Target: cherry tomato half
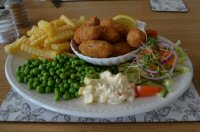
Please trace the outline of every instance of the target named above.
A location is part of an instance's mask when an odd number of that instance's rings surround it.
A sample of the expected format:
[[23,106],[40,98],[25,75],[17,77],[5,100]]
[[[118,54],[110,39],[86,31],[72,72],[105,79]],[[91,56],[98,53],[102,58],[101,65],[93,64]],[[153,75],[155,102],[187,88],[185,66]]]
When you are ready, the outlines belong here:
[[162,87],[158,86],[154,86],[144,85],[136,85],[136,92],[138,97],[144,97],[153,96],[162,91]]
[[151,29],[147,29],[149,30],[146,30],[147,37],[150,37],[157,38],[158,34],[156,30]]

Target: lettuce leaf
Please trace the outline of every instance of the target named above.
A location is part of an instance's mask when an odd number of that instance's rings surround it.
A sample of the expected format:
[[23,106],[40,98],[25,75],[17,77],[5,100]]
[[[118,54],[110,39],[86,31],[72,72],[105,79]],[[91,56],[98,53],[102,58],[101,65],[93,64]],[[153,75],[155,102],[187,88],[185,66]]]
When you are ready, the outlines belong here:
[[187,56],[187,55],[184,50],[180,47],[181,43],[179,39],[175,44],[174,47],[175,51],[177,52],[178,58],[178,64],[180,64],[186,60]]

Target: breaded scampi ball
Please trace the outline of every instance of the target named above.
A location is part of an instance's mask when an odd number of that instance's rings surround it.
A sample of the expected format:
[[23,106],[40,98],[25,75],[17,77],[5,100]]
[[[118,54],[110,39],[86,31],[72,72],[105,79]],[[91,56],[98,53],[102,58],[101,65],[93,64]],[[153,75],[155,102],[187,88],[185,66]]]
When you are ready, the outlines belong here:
[[100,19],[96,16],[91,17],[87,22],[86,20],[86,24],[90,24],[96,26],[100,25]]
[[135,28],[133,29],[131,29],[128,34],[127,37],[127,43],[133,47],[136,48],[140,47],[142,44],[143,43],[147,42],[146,41],[146,36],[144,32],[139,29]]
[[133,51],[135,48],[134,48],[127,43],[128,42],[120,41],[122,42],[114,43],[113,46],[113,51],[111,56],[115,56],[114,57],[126,54]]
[[87,40],[89,41],[84,41],[79,47],[79,51],[80,49],[81,53],[87,56],[89,56],[95,58],[105,58],[109,57],[112,53],[113,47],[111,44],[106,41],[96,40]]
[[83,41],[92,40],[96,40],[100,38],[102,29],[100,26],[96,26],[88,24],[85,24],[83,25],[76,30],[74,34],[74,39],[78,45],[79,44],[83,42]]
[[118,42],[120,39],[120,34],[117,32],[118,31],[110,27],[102,27],[101,39],[107,41],[111,43]]
[[129,31],[129,28],[128,27],[116,22],[111,19],[103,19],[101,22],[101,26],[108,27],[110,27],[118,31],[118,32],[122,37],[126,36]]

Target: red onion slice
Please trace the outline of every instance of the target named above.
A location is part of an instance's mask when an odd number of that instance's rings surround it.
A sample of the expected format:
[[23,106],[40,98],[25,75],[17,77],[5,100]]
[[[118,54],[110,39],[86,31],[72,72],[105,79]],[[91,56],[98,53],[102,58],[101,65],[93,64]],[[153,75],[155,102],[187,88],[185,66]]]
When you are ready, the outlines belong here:
[[[173,57],[173,53],[171,51],[170,54],[167,56],[163,58],[161,58],[161,64],[165,64],[166,63]],[[164,54],[165,54],[165,53],[164,52]]]

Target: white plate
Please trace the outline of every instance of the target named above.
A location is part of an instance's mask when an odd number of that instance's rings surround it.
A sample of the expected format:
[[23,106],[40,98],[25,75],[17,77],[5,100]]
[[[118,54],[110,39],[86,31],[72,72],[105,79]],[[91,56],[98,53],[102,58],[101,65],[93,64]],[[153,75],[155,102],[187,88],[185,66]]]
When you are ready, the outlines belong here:
[[[124,55],[119,56],[115,57],[103,58],[94,58],[87,56],[83,55],[79,50],[78,45],[75,43],[71,42],[71,48],[76,55],[80,58],[84,60],[89,63],[96,65],[107,66],[113,65],[117,65],[125,62],[131,59],[136,56],[137,53],[139,52],[140,48],[137,49],[131,52]],[[137,28],[138,28],[144,32],[145,32],[146,23],[141,21],[138,21],[137,19]]]
[[[27,85],[19,83],[16,79],[16,78],[15,74],[18,66],[23,64],[26,62],[25,61],[31,56],[24,53],[20,53],[20,54],[13,55],[9,55],[6,62],[5,69],[6,76],[9,82],[14,89],[15,90],[26,99],[38,105],[47,109],[65,114],[76,115],[74,116],[93,117],[115,117],[131,115],[143,113],[160,107],[165,105],[179,97],[184,92],[187,90],[191,82],[193,75],[193,67],[188,57],[187,61],[184,63],[190,68],[190,72],[174,78],[175,82],[174,85],[175,91],[172,92],[167,95],[167,97],[163,98],[157,96],[144,98],[138,98],[133,102],[125,102],[119,105],[101,104],[94,103],[94,104],[89,105],[85,105],[83,104],[83,100],[79,99],[73,99],[69,101],[63,101],[55,102],[53,99],[53,94],[40,94],[34,91],[30,91],[27,86]],[[172,42],[162,37],[159,37],[160,41],[167,43],[171,43],[172,45]]]

